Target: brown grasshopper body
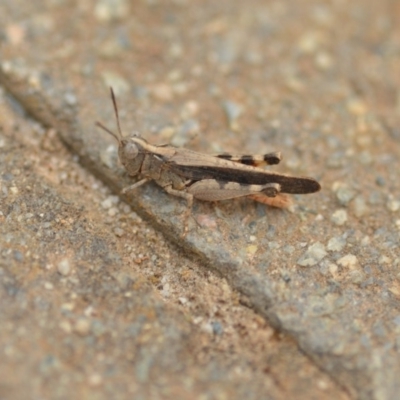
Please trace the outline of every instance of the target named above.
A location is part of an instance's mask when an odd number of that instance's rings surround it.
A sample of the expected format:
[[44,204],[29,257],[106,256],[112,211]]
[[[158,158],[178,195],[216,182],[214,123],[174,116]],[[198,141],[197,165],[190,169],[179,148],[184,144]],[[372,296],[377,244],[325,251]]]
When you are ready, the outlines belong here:
[[169,193],[186,199],[190,210],[194,198],[206,201],[215,201],[224,200],[247,196],[257,201],[278,207],[285,207],[291,202],[285,194],[306,194],[320,191],[320,184],[312,178],[291,176],[270,172],[258,167],[264,164],[272,165],[280,163],[281,157],[279,152],[271,153],[259,156],[236,156],[225,154],[213,156],[167,145],[160,146],[152,145],[139,136],[124,137],[121,132],[116,102],[114,94],[111,89],[111,95],[117,120],[118,136],[97,121],[97,125],[116,138],[119,143],[118,157],[130,176],[141,176],[141,180],[123,190],[124,193],[134,189],[146,182],[152,180]]

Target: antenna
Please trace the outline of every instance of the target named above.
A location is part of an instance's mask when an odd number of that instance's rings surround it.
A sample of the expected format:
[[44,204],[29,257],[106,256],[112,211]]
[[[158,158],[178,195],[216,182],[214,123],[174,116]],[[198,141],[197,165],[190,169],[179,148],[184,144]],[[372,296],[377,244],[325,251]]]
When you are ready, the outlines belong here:
[[123,137],[122,132],[121,130],[119,117],[117,104],[114,92],[112,88],[113,87],[110,87],[110,91],[113,104],[115,115],[116,117],[118,130],[120,138],[121,140]]
[[113,132],[102,124],[102,123],[97,121],[95,124],[95,125],[99,127],[108,133],[112,136],[119,142],[120,142],[120,138]]
[[120,125],[118,110],[116,99],[112,87],[110,87],[111,98],[112,100],[115,114],[117,123],[118,131],[119,136],[117,135],[100,122],[96,121],[95,125],[99,127],[108,133],[112,136],[120,143],[123,138],[123,137]]

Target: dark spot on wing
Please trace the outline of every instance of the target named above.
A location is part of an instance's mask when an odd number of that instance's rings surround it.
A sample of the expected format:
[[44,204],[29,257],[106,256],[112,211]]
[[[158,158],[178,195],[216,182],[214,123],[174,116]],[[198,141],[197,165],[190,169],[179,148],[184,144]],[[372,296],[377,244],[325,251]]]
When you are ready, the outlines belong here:
[[253,156],[251,155],[242,155],[239,160],[240,163],[247,165],[255,165],[256,163]]
[[217,155],[217,157],[223,159],[228,160],[232,160],[233,156],[230,154],[221,154]]
[[273,152],[275,153],[270,153],[259,156],[250,155],[234,156],[230,154],[221,154],[216,157],[227,160],[232,160],[242,164],[251,166],[255,166],[263,162],[269,165],[276,165],[281,161],[281,157],[279,152]]
[[281,158],[279,153],[268,153],[270,154],[265,154],[263,157],[265,162],[270,165],[275,165],[280,163]]

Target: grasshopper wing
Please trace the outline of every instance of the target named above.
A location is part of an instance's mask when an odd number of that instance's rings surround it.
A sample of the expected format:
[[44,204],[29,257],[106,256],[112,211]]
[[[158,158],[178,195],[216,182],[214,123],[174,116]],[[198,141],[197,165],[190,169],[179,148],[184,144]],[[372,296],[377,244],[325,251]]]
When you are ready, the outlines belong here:
[[199,153],[184,149],[176,149],[175,154],[166,161],[166,166],[176,174],[192,181],[199,181],[207,179],[213,179],[217,181],[228,182],[234,182],[246,185],[263,185],[275,183],[280,185],[281,189],[281,193],[298,194],[304,194],[313,193],[319,191],[321,187],[317,181],[311,178],[305,177],[294,177],[282,174],[272,173],[256,167],[245,165],[241,165],[233,161]]

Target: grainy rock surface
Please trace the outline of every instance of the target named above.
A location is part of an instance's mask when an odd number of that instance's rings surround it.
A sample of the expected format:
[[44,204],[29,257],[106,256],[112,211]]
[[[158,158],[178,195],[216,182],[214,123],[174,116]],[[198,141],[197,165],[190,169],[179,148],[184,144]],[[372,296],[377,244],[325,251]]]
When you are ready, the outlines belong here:
[[[0,365],[0,394],[5,398],[65,398],[73,387],[78,396],[136,395],[145,398],[342,398],[393,399],[400,392],[399,321],[400,224],[399,133],[400,8],[397,1],[318,2],[314,1],[187,2],[67,1],[30,2],[19,0],[0,3],[1,48],[0,93],[0,259],[1,303],[0,344],[3,355]],[[167,194],[151,183],[122,199],[118,194],[130,181],[117,161],[115,140],[93,126],[96,119],[116,129],[107,87],[116,91],[124,133],[139,133],[152,143],[170,142],[204,152],[258,153],[279,150],[284,154],[282,165],[273,167],[275,171],[316,177],[324,188],[319,194],[294,198],[295,206],[289,211],[274,210],[246,199],[213,204],[196,202],[189,223],[189,234],[182,240],[184,202]]]

